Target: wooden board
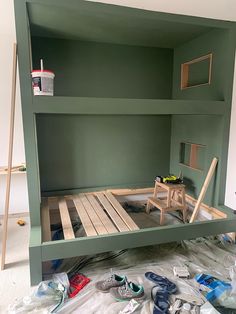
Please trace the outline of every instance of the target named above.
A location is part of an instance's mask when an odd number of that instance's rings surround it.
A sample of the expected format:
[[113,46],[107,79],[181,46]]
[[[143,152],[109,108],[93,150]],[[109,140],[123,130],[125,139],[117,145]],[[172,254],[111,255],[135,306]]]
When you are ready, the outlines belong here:
[[75,207],[80,218],[82,224],[84,228],[85,232],[87,236],[93,236],[97,235],[97,233],[87,213],[81,200],[78,195],[73,195],[75,196],[71,196],[71,198],[73,201],[75,205]]
[[168,201],[159,199],[152,197],[150,197],[149,200],[152,205],[153,203],[153,205],[161,210],[168,211],[174,211],[183,209],[183,205],[177,207],[173,206],[171,207],[167,207],[167,202]]
[[149,194],[147,193],[153,194],[153,192],[154,188],[141,188],[137,189],[109,189],[104,192],[110,192],[114,195],[124,196],[127,195],[145,194]]
[[85,194],[80,193],[79,197],[89,217],[92,222],[94,227],[99,235],[106,234],[108,233],[102,221],[98,215],[85,195]]
[[[23,165],[16,166],[12,166],[11,169],[11,173],[14,174],[26,173],[26,170],[22,171],[19,169],[22,169],[23,166],[26,166],[22,164]],[[1,166],[0,169],[0,175],[6,175],[8,172],[8,167],[6,166]]]
[[216,166],[218,161],[217,157],[213,158],[213,159],[208,172],[206,178],[204,182],[200,193],[197,201],[192,215],[190,221],[190,223],[194,222],[197,216],[202,202],[204,198],[209,185],[215,171]]
[[106,211],[108,215],[109,215],[113,222],[116,226],[120,232],[130,231],[129,230],[129,229],[124,222],[120,217],[107,199],[104,194],[99,192],[100,193],[96,193],[96,195],[102,205]]
[[130,230],[138,230],[139,228],[132,219],[127,213],[124,209],[112,194],[111,192],[106,192],[104,194],[113,206],[114,207],[116,211],[123,220]]
[[75,237],[71,221],[68,209],[66,202],[67,201],[63,198],[59,198],[58,200],[59,204],[59,208],[61,219],[63,230],[64,238],[67,239],[71,239],[75,238]]
[[[211,207],[203,203],[201,203],[200,208],[201,209],[207,212],[212,215],[215,219],[218,219],[227,218],[227,214],[213,207]],[[197,200],[190,196],[191,195],[186,194],[186,199],[187,203],[192,204],[190,205],[195,206],[197,201]]]
[[93,207],[97,214],[100,218],[100,219],[103,223],[108,233],[114,233],[118,232],[118,231],[109,218],[105,212],[96,199],[95,196],[91,195],[87,195],[87,199],[88,199],[90,203]]
[[50,221],[50,217],[49,208],[48,199],[46,198],[42,198],[41,218],[42,220],[42,231],[43,229],[42,238],[43,242],[51,241],[51,234]]
[[6,189],[4,209],[3,228],[2,233],[3,231],[2,238],[2,244],[1,265],[1,270],[3,270],[5,265],[6,249],[7,236],[8,222],[9,207],[10,201],[11,178],[12,170],[11,172],[12,166],[13,145],[14,139],[14,132],[15,110],[16,88],[17,65],[17,45],[15,42],[13,45],[13,64],[12,75],[11,98],[11,104],[10,119],[9,123],[10,127],[9,137],[8,154],[8,163],[6,183]]

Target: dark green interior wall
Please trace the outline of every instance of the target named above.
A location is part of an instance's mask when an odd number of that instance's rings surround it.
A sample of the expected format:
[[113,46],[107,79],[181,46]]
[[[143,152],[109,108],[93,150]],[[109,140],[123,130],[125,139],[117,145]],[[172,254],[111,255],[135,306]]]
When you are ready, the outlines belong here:
[[[228,76],[231,71],[231,59],[229,56],[232,52],[230,49],[230,35],[228,30],[219,29],[215,29],[174,49],[174,61],[173,84],[173,99],[184,99],[225,100],[226,96],[227,84],[229,84]],[[199,86],[182,90],[180,89],[181,75],[181,64],[210,53],[213,53],[212,66],[212,76],[210,85]],[[198,77],[202,76],[198,73]]]
[[66,40],[47,38],[33,37],[32,42],[33,68],[38,70],[40,57],[44,59],[45,68],[49,68],[55,72],[55,96],[62,96],[109,97],[134,98],[148,98],[170,99],[172,91],[173,55],[173,49],[158,48],[131,46],[71,40]]
[[[170,169],[171,173],[177,174],[182,171],[187,190],[193,197],[198,198],[202,186],[213,158],[215,157],[219,158],[221,156],[223,121],[223,116],[197,115],[173,115],[172,118],[171,143],[171,156]],[[205,149],[204,160],[200,161],[203,166],[203,171],[194,170],[179,164],[180,158],[180,142],[187,142],[205,145]],[[208,189],[204,202],[210,205],[218,205],[218,198],[221,161],[220,160],[214,177]]]
[[170,152],[170,138],[171,116],[111,116],[53,115],[37,115],[37,122],[38,146],[41,187],[42,191],[46,191],[111,186],[124,186],[128,187],[134,185],[139,186],[152,185],[156,175],[169,172]]

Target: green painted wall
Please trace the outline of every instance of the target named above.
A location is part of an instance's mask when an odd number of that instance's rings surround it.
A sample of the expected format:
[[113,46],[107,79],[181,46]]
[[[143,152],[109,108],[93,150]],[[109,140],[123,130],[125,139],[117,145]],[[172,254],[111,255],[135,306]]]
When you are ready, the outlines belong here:
[[[228,78],[232,70],[229,56],[232,52],[230,49],[230,35],[228,30],[216,29],[209,32],[174,49],[174,62],[173,85],[173,99],[193,99],[216,100],[225,100],[226,96],[226,92],[229,83]],[[212,81],[210,85],[201,86],[182,90],[180,88],[181,68],[181,64],[210,53],[213,53],[212,70]]]
[[122,185],[127,187],[134,185],[140,186],[145,185],[152,185],[156,175],[169,172],[171,120],[170,116],[95,116],[91,115],[87,116],[73,115],[37,115],[37,124],[39,161],[41,180],[41,189],[45,191]]
[[[217,172],[217,176],[209,188],[205,199],[205,203],[218,205],[224,203],[227,157],[229,126],[229,121],[231,104],[232,84],[232,79],[234,64],[235,47],[233,43],[234,34],[232,30],[222,29],[215,29],[190,41],[174,49],[173,93],[172,94],[173,99],[196,100],[224,100],[224,115],[217,117],[211,117],[206,115],[198,116],[173,116],[172,127],[171,161],[170,168],[172,172],[178,172],[180,168],[183,168],[189,190],[192,190],[194,197],[198,196],[212,159],[215,156],[219,158],[219,163]],[[213,53],[211,84],[182,90],[180,89],[181,69],[181,64],[210,53]],[[185,140],[202,144],[206,143],[205,171],[202,173],[186,168],[178,166],[178,159],[179,141]],[[195,72],[195,76],[198,80],[202,74]]]
[[55,72],[55,95],[60,96],[111,97],[132,98],[149,98],[170,99],[172,91],[173,53],[171,49],[129,46],[81,41],[69,40],[63,40],[48,38],[32,37],[33,68],[38,70],[40,57],[44,59],[45,68],[49,68]]
[[[199,115],[173,115],[172,118],[171,143],[171,158],[170,169],[171,173],[177,174],[182,171],[187,188],[187,192],[196,198],[198,197],[212,160],[214,156],[218,158],[221,156],[221,143],[223,128],[223,116]],[[180,142],[187,142],[206,145],[205,149],[204,160],[200,161],[203,166],[203,171],[194,170],[179,164],[180,158]],[[219,170],[217,170],[215,175],[208,189],[204,202],[210,205],[214,205],[214,201],[218,202],[219,178]],[[221,165],[221,161],[219,161],[218,168],[219,169]]]

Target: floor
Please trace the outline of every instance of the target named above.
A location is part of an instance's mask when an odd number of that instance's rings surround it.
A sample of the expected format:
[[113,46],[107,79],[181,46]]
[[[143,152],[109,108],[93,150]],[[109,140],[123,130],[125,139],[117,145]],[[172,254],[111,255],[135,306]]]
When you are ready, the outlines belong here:
[[[120,256],[114,259],[92,264],[85,266],[82,270],[85,275],[92,279],[91,283],[84,288],[75,299],[71,299],[61,310],[59,314],[117,314],[126,307],[128,302],[118,302],[108,293],[103,293],[96,291],[93,284],[97,281],[108,277],[111,267],[113,272],[124,275],[132,282],[143,285],[145,291],[146,297],[141,303],[139,308],[134,314],[153,314],[153,303],[151,300],[151,290],[154,284],[145,278],[145,272],[152,271],[156,273],[167,277],[176,284],[178,289],[177,294],[184,294],[200,297],[206,301],[199,291],[199,286],[194,278],[196,274],[203,273],[210,274],[222,280],[226,281],[230,281],[229,270],[234,263],[236,258],[236,245],[228,243],[221,238],[200,238],[196,240],[187,241],[130,249]],[[186,265],[190,272],[190,279],[179,279],[173,275],[173,267]],[[208,310],[200,313],[209,314],[209,313],[232,314],[236,314],[236,303],[234,298],[233,303],[234,309],[225,309],[219,305],[216,312],[212,312]],[[173,304],[174,294],[169,301]]]
[[[234,264],[236,257],[236,245],[225,242],[218,239],[199,239],[191,241],[183,241],[180,243],[175,243],[165,244],[129,250],[114,260],[108,260],[101,263],[90,264],[82,269],[83,273],[92,279],[92,282],[80,293],[78,297],[67,303],[67,306],[59,312],[65,314],[71,313],[78,314],[116,314],[126,306],[125,302],[117,302],[108,294],[105,295],[95,291],[93,283],[102,278],[106,278],[109,273],[111,268],[117,273],[126,274],[129,279],[137,283],[143,284],[147,296],[137,313],[146,314],[152,313],[153,305],[150,299],[150,292],[153,284],[146,279],[144,275],[146,271],[152,271],[164,275],[177,284],[180,293],[199,293],[193,276],[197,273],[209,273],[223,280],[229,280],[229,267]],[[36,287],[30,288],[29,279],[28,247],[29,231],[29,221],[28,217],[23,217],[26,221],[26,225],[22,227],[17,225],[17,217],[9,218],[9,231],[6,262],[6,267],[4,271],[0,272],[0,314],[6,314],[8,305],[13,303],[25,296],[29,295]],[[173,274],[172,268],[183,264],[187,265],[192,275],[190,280],[176,279]],[[70,264],[74,265],[78,261],[71,259],[67,261],[64,260],[65,272]],[[226,311],[221,308],[219,313],[236,313],[236,309]],[[0,227],[0,233],[2,236],[2,224]]]
[[[29,217],[22,217],[26,221],[26,225],[21,227],[17,224],[18,216],[9,218],[8,233],[7,245],[6,262],[5,269],[2,271],[0,271],[0,294],[1,298],[0,303],[0,314],[6,313],[6,309],[9,304],[19,299],[24,296],[29,294],[31,290],[30,285],[29,267],[28,254],[29,230]],[[0,243],[2,243],[2,223],[0,226]],[[1,246],[0,253],[2,248]]]

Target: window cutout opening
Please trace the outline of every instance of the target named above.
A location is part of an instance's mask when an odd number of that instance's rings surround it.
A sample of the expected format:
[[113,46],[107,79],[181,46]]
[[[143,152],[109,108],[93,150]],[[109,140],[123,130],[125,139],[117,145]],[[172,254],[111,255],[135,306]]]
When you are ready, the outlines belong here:
[[212,53],[192,60],[181,65],[181,90],[186,89],[188,88],[211,84],[211,80],[212,58]]
[[205,151],[205,145],[191,143],[187,143],[184,142],[180,143],[180,161],[179,159],[180,164],[184,165],[193,169],[199,170],[203,170],[204,169]]

